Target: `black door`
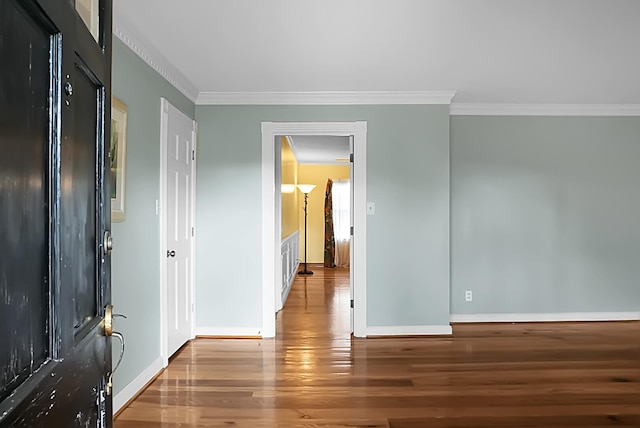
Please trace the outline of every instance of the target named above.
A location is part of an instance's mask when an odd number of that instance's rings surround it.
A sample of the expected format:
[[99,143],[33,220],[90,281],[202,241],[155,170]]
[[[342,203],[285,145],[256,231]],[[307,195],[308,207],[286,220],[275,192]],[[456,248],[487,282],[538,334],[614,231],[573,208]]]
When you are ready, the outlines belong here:
[[110,226],[110,202],[105,181],[105,142],[110,138],[110,125],[111,0],[0,0],[0,427],[111,427],[112,412],[108,384],[111,365],[111,341],[105,334],[105,307],[110,304],[110,260],[105,237]]

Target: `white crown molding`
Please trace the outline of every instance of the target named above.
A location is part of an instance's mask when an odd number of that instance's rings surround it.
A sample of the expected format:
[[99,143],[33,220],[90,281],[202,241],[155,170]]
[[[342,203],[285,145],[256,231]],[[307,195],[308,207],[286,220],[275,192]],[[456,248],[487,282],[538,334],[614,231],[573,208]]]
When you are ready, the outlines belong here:
[[578,312],[576,313],[506,313],[484,314],[452,314],[449,320],[453,323],[478,323],[495,322],[499,323],[504,322],[575,322],[592,321],[625,321],[640,320],[640,312]]
[[471,115],[472,116],[640,116],[640,105],[636,104],[497,104],[453,103],[450,107],[450,114],[457,116]]
[[196,105],[396,105],[419,104],[439,104],[450,105],[456,91],[372,91],[368,92],[362,91],[319,91],[317,92],[200,92],[196,101]]
[[126,19],[114,11],[113,34],[117,37],[153,69],[157,72],[190,100],[195,103],[198,97],[198,89],[168,60],[143,37],[133,29],[133,26],[128,23]]

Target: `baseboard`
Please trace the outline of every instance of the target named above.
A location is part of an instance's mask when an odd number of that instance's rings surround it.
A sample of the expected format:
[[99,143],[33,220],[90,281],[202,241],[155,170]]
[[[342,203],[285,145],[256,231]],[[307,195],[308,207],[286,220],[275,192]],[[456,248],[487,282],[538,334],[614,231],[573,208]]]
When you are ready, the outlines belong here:
[[574,313],[507,313],[485,314],[452,314],[449,320],[453,323],[478,323],[501,322],[561,322],[602,321],[623,321],[640,320],[640,312],[576,312]]
[[449,325],[419,325],[417,326],[367,326],[366,333],[367,337],[374,336],[406,336],[429,335],[452,335],[452,327]]
[[113,413],[116,414],[121,410],[131,401],[164,369],[162,358],[158,358],[153,362],[131,382],[126,386],[117,394],[113,397]]
[[196,327],[196,337],[262,337],[262,331],[261,327]]

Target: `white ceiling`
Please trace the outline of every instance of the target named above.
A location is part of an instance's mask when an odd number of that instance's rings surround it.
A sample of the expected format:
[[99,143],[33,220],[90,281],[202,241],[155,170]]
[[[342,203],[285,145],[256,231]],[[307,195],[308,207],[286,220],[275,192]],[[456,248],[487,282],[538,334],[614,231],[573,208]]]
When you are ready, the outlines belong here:
[[348,159],[350,154],[349,137],[341,136],[289,136],[289,141],[295,156],[298,163],[303,164],[348,164]]
[[114,29],[117,35],[134,34],[171,63],[176,80],[195,93],[221,92],[388,91],[457,91],[453,103],[584,104],[640,104],[640,1],[636,0],[208,0],[114,0]]

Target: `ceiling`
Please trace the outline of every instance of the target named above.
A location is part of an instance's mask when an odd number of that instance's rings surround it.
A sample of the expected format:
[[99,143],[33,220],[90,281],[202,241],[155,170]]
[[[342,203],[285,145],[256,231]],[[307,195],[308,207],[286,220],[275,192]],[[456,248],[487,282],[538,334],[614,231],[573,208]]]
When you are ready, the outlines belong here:
[[350,153],[349,137],[341,136],[289,136],[289,141],[295,156],[298,163],[303,164],[343,164],[347,165]]
[[216,0],[114,0],[114,32],[120,37],[133,33],[173,67],[171,72],[183,86],[198,94],[216,92],[401,91],[455,91],[454,104],[479,103],[628,105],[640,103],[640,57],[637,44],[640,39],[640,1],[634,0]]

